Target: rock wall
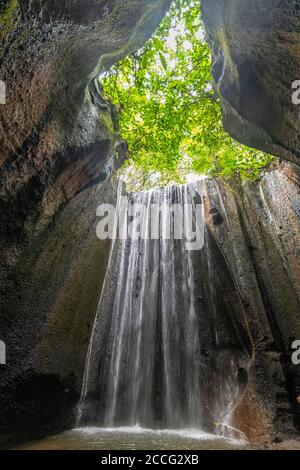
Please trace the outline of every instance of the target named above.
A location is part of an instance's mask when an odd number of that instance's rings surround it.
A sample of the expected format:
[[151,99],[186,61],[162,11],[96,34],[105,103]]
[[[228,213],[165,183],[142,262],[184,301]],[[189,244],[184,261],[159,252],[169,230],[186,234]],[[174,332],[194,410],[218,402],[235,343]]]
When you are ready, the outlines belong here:
[[108,243],[100,242],[96,237],[96,209],[98,204],[106,199],[113,200],[110,187],[102,186],[85,190],[73,199],[59,215],[52,225],[48,226],[26,244],[17,260],[3,274],[1,280],[4,292],[1,297],[2,311],[0,322],[1,339],[7,344],[7,365],[1,367],[1,436],[5,445],[11,434],[12,439],[23,439],[68,427],[74,423],[74,408],[79,398],[87,348],[91,329],[106,269],[109,247]]
[[0,438],[5,442],[17,432],[18,438],[34,436],[69,426],[74,421],[72,412],[79,396],[88,339],[107,263],[108,245],[97,241],[95,230],[97,205],[105,199],[111,200],[113,193],[105,182],[126,157],[126,144],[115,137],[118,126],[116,109],[102,98],[95,77],[120,58],[143,45],[159,23],[170,4],[170,0],[54,0],[0,0],[0,79],[6,83],[6,104],[0,104],[0,201],[1,206],[0,233],[1,276],[0,287],[0,339],[7,343],[7,366],[0,366]]
[[93,79],[118,59],[139,48],[152,33],[168,7],[169,1],[159,1],[96,0],[48,1],[6,0],[0,4],[0,18],[2,26],[0,30],[0,79],[5,82],[7,91],[6,104],[0,107],[0,125],[1,143],[0,149],[1,183],[0,194],[4,229],[1,235],[9,240],[20,238],[21,234],[31,229],[42,216],[51,217],[69,200],[82,189],[103,179],[103,166],[114,151],[115,143],[114,132],[117,126],[115,109],[99,97],[97,86]]
[[226,182],[209,181],[207,187],[207,210],[211,229],[229,267],[242,300],[253,345],[254,356],[249,373],[249,384],[244,398],[236,411],[236,423],[255,442],[262,442],[272,439],[279,439],[300,431],[300,366],[292,363],[292,342],[300,338],[300,258],[299,254],[300,240],[300,211],[299,169],[291,164],[283,163],[276,168],[265,174],[261,180],[239,184],[229,187]]
[[215,87],[221,98],[225,128],[238,140],[246,144],[297,163],[299,158],[300,118],[300,107],[292,104],[292,83],[300,78],[300,53],[298,45],[300,36],[300,0],[280,1],[282,0],[203,0],[202,5],[204,22],[213,53],[213,72]]
[[[108,246],[95,240],[95,208],[100,201],[113,198],[112,189],[103,183],[124,158],[126,145],[116,140],[117,119],[115,109],[102,99],[94,79],[99,72],[144,43],[169,7],[170,0],[71,0],[0,0],[0,80],[6,81],[7,103],[0,106],[0,195],[1,205],[0,238],[1,271],[0,294],[1,298],[0,337],[7,345],[7,366],[0,368],[0,433],[3,440],[13,439],[16,428],[20,439],[30,432],[35,436],[70,426],[73,421],[72,411],[78,399],[87,344],[107,262]],[[262,180],[228,189],[225,183],[210,182],[208,193],[211,231],[223,252],[244,304],[255,352],[246,393],[236,412],[237,423],[255,437],[261,432],[261,440],[292,432],[298,427],[300,384],[299,369],[290,362],[290,347],[293,339],[300,338],[299,311],[299,171],[291,165],[282,165]],[[203,15],[213,52],[213,71],[216,89],[221,96],[226,129],[240,141],[272,153],[297,164],[299,155],[299,107],[291,105],[291,83],[300,77],[299,62],[299,1],[272,0],[203,0]]]
[[224,222],[215,226],[215,234],[233,273],[237,285],[245,304],[255,351],[248,390],[237,412],[237,421],[244,424],[244,431],[255,439],[266,439],[299,430],[300,369],[291,362],[291,347],[293,340],[300,338],[299,271],[299,166],[300,107],[292,103],[292,83],[300,78],[300,55],[298,46],[300,35],[300,2],[296,0],[285,2],[277,0],[202,0],[202,11],[208,39],[212,47],[214,87],[220,98],[223,110],[223,119],[226,130],[239,141],[290,161],[291,165],[281,164],[279,168],[264,176],[263,181],[234,186],[229,190],[225,184],[212,184],[210,194],[223,214]]

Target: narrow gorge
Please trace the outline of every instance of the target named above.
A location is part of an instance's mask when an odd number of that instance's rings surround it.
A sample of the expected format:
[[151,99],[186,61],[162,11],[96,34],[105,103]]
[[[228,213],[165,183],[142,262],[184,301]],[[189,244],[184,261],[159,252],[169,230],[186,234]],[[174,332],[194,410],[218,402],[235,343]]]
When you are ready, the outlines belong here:
[[[5,84],[0,110],[1,281],[0,286],[0,349],[0,448],[95,448],[99,445],[150,448],[225,448],[286,446],[287,441],[300,448],[300,365],[292,360],[300,334],[300,172],[299,168],[300,108],[292,102],[293,83],[300,78],[300,2],[296,0],[201,0],[190,31],[201,17],[206,31],[200,32],[193,60],[204,60],[212,74],[212,83],[204,87],[211,103],[220,103],[225,131],[239,144],[272,156],[250,179],[213,173],[148,187],[138,175],[127,181],[132,142],[123,136],[125,106],[108,99],[100,79],[124,59],[140,60],[139,51],[145,46],[149,61],[154,60],[146,45],[158,27],[165,42],[164,24],[171,8],[180,8],[170,0],[33,0],[1,0],[0,5],[0,82]],[[123,200],[140,209],[138,226],[145,237],[98,237],[100,206],[115,207],[118,221]],[[184,227],[190,227],[196,240],[176,234],[175,211]],[[169,72],[160,45],[156,44],[160,78]],[[140,130],[149,125],[133,107]],[[192,106],[200,109],[207,95],[196,101],[192,93]],[[215,167],[222,164],[220,155],[210,155]],[[158,126],[147,134],[150,140],[163,129]],[[137,227],[130,214],[127,221],[133,233]],[[195,240],[201,244],[200,249],[187,248]],[[160,208],[153,221],[152,205]],[[142,155],[140,166],[147,165],[147,156]],[[172,157],[166,154],[163,171]],[[180,44],[181,27],[174,41]],[[209,45],[208,57],[202,42]],[[155,170],[147,184],[159,173]],[[171,141],[176,133],[168,130]]]

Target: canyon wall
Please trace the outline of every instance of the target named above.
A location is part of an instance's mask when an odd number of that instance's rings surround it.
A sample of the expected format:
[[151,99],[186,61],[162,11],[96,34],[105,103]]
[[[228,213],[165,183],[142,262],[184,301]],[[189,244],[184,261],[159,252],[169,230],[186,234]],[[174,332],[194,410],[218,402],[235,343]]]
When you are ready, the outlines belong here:
[[225,259],[241,298],[253,346],[253,360],[249,372],[249,384],[244,398],[236,411],[236,424],[255,442],[277,439],[299,432],[300,418],[300,366],[292,363],[292,342],[300,338],[300,255],[300,210],[299,169],[292,164],[282,163],[267,173],[258,181],[239,183],[230,186],[225,182],[210,180],[207,184],[207,220],[213,235]]
[[[253,428],[248,428],[248,433],[259,436],[259,428],[280,432],[290,431],[295,424],[299,431],[299,415],[300,369],[291,362],[291,347],[293,340],[300,338],[299,273],[299,216],[300,210],[299,187],[299,169],[300,107],[292,103],[293,83],[300,78],[300,2],[296,0],[285,2],[278,0],[202,0],[202,11],[207,37],[212,49],[212,70],[215,90],[222,104],[224,128],[239,141],[277,156],[283,160],[289,160],[292,164],[281,164],[276,171],[264,176],[261,182],[249,183],[228,189],[225,184],[210,194],[214,201],[214,192],[220,206],[227,215],[222,228],[216,227],[216,236],[234,276],[236,284],[244,300],[254,344],[255,356],[252,372],[254,381],[250,385],[252,397],[258,391],[263,404],[255,414],[255,407],[249,405],[249,396],[245,397],[244,406],[238,410],[238,416],[252,420]],[[263,418],[262,410],[267,410],[268,419]]]
[[[3,443],[18,430],[19,438],[28,434],[29,422],[33,437],[72,425],[74,408],[79,396],[87,345],[107,262],[108,246],[95,238],[96,208],[99,202],[113,199],[113,189],[107,181],[126,156],[126,144],[117,138],[117,113],[113,106],[105,101],[94,78],[118,59],[141,46],[155,29],[170,4],[170,0],[90,0],[55,1],[1,0],[0,5],[0,80],[6,81],[7,103],[0,106],[0,189],[1,209],[0,232],[1,267],[0,295],[1,299],[0,338],[7,344],[7,366],[0,366],[0,432]],[[255,352],[250,373],[249,387],[236,413],[236,421],[249,434],[262,433],[261,440],[293,433],[298,425],[299,371],[290,362],[290,346],[293,339],[300,338],[299,315],[299,181],[298,172],[299,108],[291,104],[291,83],[300,78],[299,62],[299,1],[283,2],[279,0],[203,0],[203,16],[213,52],[213,72],[216,89],[222,99],[225,128],[240,141],[272,153],[295,164],[285,164],[259,182],[248,183],[229,190],[227,184],[211,182],[209,190],[211,229],[229,267],[244,305]]]
[[0,366],[0,438],[4,442],[17,431],[19,438],[31,432],[34,436],[69,426],[74,422],[73,410],[79,397],[87,345],[106,267],[109,245],[96,240],[96,205],[115,196],[107,180],[126,158],[126,144],[117,138],[118,122],[116,109],[103,98],[95,77],[116,61],[142,46],[160,22],[170,4],[170,0],[71,0],[18,0],[1,0],[0,5],[0,79],[6,83],[6,104],[0,104],[0,244],[1,260],[0,303],[0,339],[7,344],[7,366]]
[[278,0],[202,0],[203,19],[213,54],[213,74],[216,90],[221,98],[225,127],[237,140],[298,164],[300,136],[300,107],[292,104],[293,82],[300,79],[300,51],[298,46],[300,37],[300,0]]

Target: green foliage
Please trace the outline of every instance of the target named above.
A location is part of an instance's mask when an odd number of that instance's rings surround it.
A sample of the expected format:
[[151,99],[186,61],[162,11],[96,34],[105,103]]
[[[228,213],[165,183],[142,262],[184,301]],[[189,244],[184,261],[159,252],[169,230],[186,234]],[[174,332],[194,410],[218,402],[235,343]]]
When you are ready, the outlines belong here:
[[19,7],[19,3],[18,0],[9,0],[7,3],[0,12],[0,36],[1,38],[8,34],[11,29],[13,26],[16,13],[17,12]]
[[121,136],[128,141],[129,153],[130,176],[136,179],[138,174],[144,186],[151,186],[154,175],[158,175],[160,184],[183,181],[186,174],[193,172],[209,175],[234,176],[256,176],[263,167],[271,160],[270,156],[242,145],[232,139],[223,129],[220,105],[211,87],[211,52],[204,38],[199,0],[175,0],[170,11],[154,35],[141,50],[127,57],[112,68],[109,73],[101,77],[105,96],[115,104],[120,111],[120,128]]

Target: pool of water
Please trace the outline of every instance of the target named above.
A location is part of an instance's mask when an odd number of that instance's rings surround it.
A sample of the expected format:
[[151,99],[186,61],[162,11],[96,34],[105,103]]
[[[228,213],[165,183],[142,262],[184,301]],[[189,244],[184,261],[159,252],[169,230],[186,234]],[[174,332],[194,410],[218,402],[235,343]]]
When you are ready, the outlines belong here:
[[64,432],[58,435],[31,442],[18,447],[19,450],[23,449],[30,450],[216,450],[239,449],[246,448],[247,444],[245,442],[232,439],[228,439],[196,430],[166,430],[156,431],[139,427],[119,428],[108,428],[86,427]]

